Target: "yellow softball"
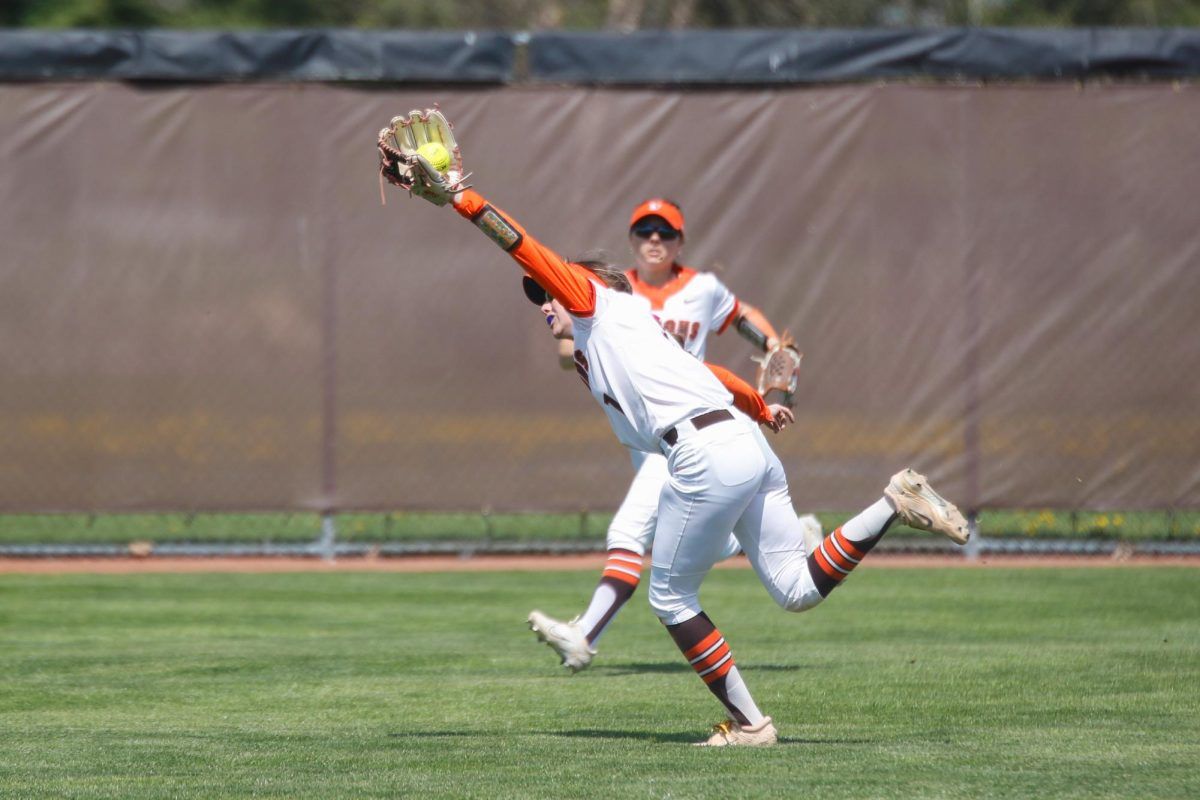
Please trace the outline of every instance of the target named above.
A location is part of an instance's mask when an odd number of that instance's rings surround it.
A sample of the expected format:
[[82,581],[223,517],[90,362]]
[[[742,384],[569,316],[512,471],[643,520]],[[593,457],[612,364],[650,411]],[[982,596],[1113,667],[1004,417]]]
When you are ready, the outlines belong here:
[[451,157],[446,147],[439,143],[435,142],[429,142],[422,145],[417,149],[417,153],[424,158],[438,171],[444,173],[448,171],[451,163]]

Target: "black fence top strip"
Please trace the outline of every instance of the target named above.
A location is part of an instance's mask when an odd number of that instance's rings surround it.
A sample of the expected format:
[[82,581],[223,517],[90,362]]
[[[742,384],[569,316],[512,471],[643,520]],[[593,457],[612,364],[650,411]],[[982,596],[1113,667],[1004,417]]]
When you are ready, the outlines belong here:
[[[501,84],[520,82],[601,85],[665,85],[799,84],[923,78],[938,80],[1066,80],[1096,78],[1179,79],[1200,77],[1200,30],[1187,29],[949,29],[642,31],[632,33],[302,30],[218,32],[0,30],[0,80],[258,81]],[[527,48],[526,65],[517,73],[517,49]]]
[[529,47],[530,78],[537,81],[600,84],[787,84],[923,78],[947,80],[1056,80],[1106,77],[1172,79],[1200,76],[1200,30],[1117,29],[1037,30],[993,29],[938,29],[932,30],[752,30],[700,32],[637,32],[623,35],[543,33],[532,36]]
[[203,82],[232,81],[475,83],[498,84],[512,82],[516,48],[512,36],[498,32],[449,32],[314,30],[244,32],[126,31],[46,31],[0,30],[0,80],[56,80],[71,79]]

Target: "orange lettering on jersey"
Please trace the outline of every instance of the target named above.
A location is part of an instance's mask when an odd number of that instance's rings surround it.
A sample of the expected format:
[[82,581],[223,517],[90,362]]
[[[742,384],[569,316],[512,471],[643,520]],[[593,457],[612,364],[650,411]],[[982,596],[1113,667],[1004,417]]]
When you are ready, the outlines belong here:
[[684,320],[668,320],[664,322],[657,317],[654,317],[665,331],[673,336],[679,341],[681,345],[690,340],[694,340],[698,337],[701,327],[700,322],[691,322]]

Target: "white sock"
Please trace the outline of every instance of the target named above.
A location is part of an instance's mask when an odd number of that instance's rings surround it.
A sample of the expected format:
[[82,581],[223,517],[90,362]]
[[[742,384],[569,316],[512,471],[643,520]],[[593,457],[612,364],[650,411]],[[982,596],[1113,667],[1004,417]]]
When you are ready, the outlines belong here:
[[882,498],[841,526],[842,535],[852,542],[864,542],[875,538],[882,534],[889,522],[896,513],[886,498]]
[[737,667],[733,666],[725,677],[725,690],[729,703],[738,709],[747,719],[750,727],[757,727],[765,717],[760,711],[741,677]]
[[[599,583],[596,588],[588,607],[579,619],[579,624],[585,633],[593,631],[617,601],[617,593],[611,585],[604,583]],[[591,638],[590,643],[594,646],[603,632],[603,628]]]

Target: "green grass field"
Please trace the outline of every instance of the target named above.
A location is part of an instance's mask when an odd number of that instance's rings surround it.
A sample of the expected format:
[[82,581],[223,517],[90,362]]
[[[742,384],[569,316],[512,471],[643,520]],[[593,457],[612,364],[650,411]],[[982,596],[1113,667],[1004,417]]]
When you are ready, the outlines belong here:
[[795,616],[775,609],[749,570],[718,570],[706,582],[706,607],[727,637],[751,690],[779,725],[783,744],[770,750],[689,748],[722,709],[684,664],[639,594],[606,636],[593,669],[568,677],[522,623],[531,606],[565,615],[576,612],[596,576],[586,572],[383,574],[0,576],[0,797],[145,798],[169,797],[676,798],[729,797],[1046,798],[1200,796],[1200,571],[1188,568],[872,569],[867,566],[816,610]]

